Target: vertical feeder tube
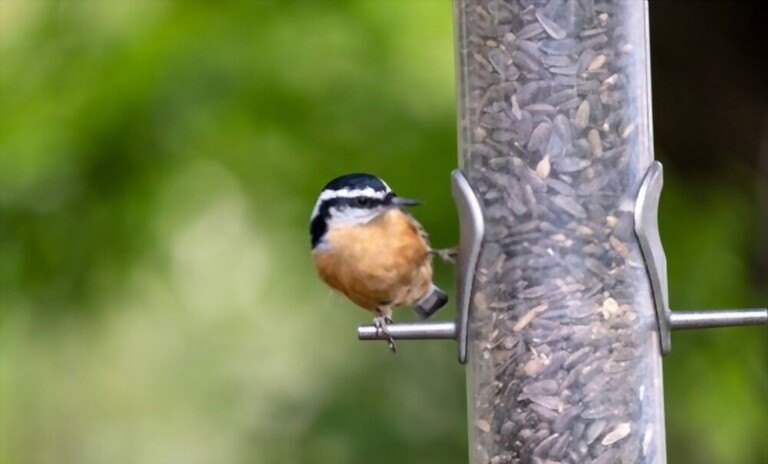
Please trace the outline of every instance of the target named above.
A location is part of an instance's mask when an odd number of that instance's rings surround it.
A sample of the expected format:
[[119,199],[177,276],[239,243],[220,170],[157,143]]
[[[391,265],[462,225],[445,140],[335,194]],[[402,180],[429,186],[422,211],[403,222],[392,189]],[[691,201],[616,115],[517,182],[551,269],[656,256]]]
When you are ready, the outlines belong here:
[[472,292],[468,335],[470,448],[472,463],[665,463],[661,359],[656,318],[648,275],[634,231],[633,214],[640,182],[653,159],[646,1],[636,0],[455,0],[458,62],[460,155],[463,171],[481,202],[485,221],[485,237]]

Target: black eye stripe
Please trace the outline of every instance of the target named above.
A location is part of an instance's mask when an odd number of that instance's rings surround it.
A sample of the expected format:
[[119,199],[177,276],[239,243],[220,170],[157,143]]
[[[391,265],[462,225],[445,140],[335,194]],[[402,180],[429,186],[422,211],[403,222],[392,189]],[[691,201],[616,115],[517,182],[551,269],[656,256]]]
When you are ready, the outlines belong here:
[[327,214],[330,209],[334,207],[341,207],[345,206],[352,207],[358,207],[362,206],[369,207],[376,207],[385,204],[385,199],[363,196],[362,196],[361,197],[343,198],[337,198],[326,200],[321,204],[320,209],[321,214],[325,213]]
[[369,207],[375,206],[375,199],[374,199],[367,197],[358,197],[354,199],[354,203],[356,206]]
[[359,197],[358,199],[359,201],[355,203],[358,205],[362,205],[368,207],[374,207],[379,206],[383,204],[383,199],[378,198],[366,197]]

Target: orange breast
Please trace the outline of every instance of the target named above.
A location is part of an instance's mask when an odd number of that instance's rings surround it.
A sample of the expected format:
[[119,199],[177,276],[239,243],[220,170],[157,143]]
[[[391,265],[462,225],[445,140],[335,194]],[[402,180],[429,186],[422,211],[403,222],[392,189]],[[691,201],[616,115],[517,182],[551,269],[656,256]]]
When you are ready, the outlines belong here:
[[391,210],[365,225],[331,228],[326,237],[329,247],[314,252],[313,256],[320,276],[328,285],[344,294],[361,307],[372,310],[382,306],[400,306],[412,304],[428,290],[432,280],[431,258],[427,241],[419,232],[411,217],[398,210]]

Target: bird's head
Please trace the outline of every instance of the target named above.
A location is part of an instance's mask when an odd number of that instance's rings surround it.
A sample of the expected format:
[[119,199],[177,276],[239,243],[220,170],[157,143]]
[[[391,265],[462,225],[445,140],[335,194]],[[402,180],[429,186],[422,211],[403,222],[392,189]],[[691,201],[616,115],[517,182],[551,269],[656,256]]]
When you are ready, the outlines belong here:
[[392,208],[402,208],[408,206],[418,205],[420,201],[398,197],[384,181],[373,175],[361,173],[354,173],[339,177],[329,182],[322,190],[315,204],[311,217],[310,232],[313,250],[321,244],[324,236],[329,228],[361,225],[369,222],[384,212]]

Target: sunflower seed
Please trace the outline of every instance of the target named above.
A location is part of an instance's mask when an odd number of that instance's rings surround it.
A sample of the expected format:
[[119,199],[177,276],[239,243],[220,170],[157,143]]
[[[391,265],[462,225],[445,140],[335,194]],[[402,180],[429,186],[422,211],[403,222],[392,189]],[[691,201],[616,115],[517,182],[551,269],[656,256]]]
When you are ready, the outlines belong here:
[[562,39],[566,37],[566,31],[564,30],[556,23],[542,14],[543,13],[537,11],[535,15],[541,25],[547,33],[553,38],[557,40]]

